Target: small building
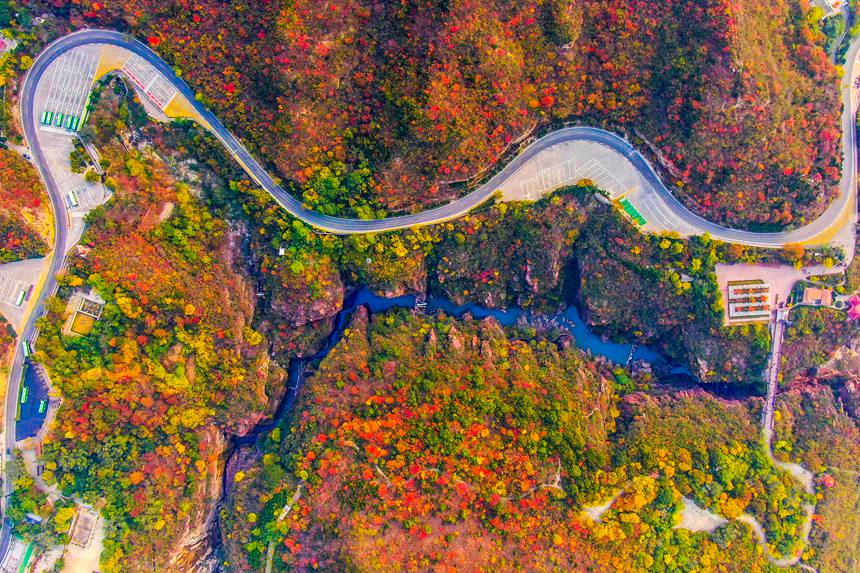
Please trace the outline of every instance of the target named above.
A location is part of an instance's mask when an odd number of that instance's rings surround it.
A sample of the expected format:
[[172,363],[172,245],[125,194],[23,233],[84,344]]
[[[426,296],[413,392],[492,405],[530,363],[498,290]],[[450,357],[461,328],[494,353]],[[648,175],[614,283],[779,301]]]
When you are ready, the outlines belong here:
[[745,322],[765,320],[769,320],[771,309],[771,298],[770,285],[761,280],[749,280],[745,281],[735,281],[727,283],[727,305],[729,322]]
[[84,506],[79,506],[69,530],[70,543],[80,547],[87,547],[93,536],[99,516],[96,512]]
[[15,39],[0,35],[0,53],[4,53],[13,51],[17,47],[18,43]]
[[810,3],[813,7],[821,9],[823,14],[822,19],[838,14],[843,1],[849,1],[847,0],[812,0]]
[[801,301],[801,304],[816,306],[833,306],[833,290],[826,288],[821,288],[808,286],[804,288]]
[[105,303],[95,292],[85,293],[78,291],[73,294],[70,298],[67,307],[67,311],[69,316],[64,326],[63,333],[69,335],[85,336],[89,334],[100,317]]

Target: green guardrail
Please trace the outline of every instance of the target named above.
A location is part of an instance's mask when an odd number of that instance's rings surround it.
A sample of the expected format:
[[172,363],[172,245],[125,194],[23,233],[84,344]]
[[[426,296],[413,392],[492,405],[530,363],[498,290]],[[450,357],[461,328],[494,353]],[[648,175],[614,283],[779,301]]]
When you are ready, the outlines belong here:
[[633,221],[633,222],[639,226],[646,225],[647,221],[631,203],[625,198],[618,202],[622,209]]
[[33,555],[34,549],[34,545],[31,543],[29,543],[22,559],[18,568],[18,573],[24,573],[28,570],[28,566],[31,559]]

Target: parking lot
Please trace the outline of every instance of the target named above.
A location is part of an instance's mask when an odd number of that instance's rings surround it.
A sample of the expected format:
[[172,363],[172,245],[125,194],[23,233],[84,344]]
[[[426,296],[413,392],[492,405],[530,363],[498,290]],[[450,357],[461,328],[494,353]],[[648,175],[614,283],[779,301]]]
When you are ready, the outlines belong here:
[[562,186],[576,184],[583,180],[591,181],[594,185],[608,193],[611,199],[616,199],[631,191],[640,187],[640,178],[630,162],[618,153],[601,144],[592,142],[569,142],[548,148],[535,156],[499,187],[505,200],[521,200],[534,201]]
[[79,212],[87,212],[106,201],[107,197],[103,187],[99,185],[84,183],[74,188],[72,192],[77,200],[77,205],[72,205],[68,196],[66,198],[69,209],[75,214]]
[[[0,265],[0,313],[16,328],[24,315],[33,286],[38,280],[46,265],[46,258],[39,258],[8,263]],[[20,306],[16,304],[22,291],[26,291],[27,295]]]
[[29,292],[29,290],[33,285],[8,274],[0,274],[0,303],[15,306],[19,296],[21,292],[25,290]]
[[70,52],[57,60],[48,72],[49,89],[42,109],[38,110],[41,129],[63,133],[77,131],[83,122],[95,72],[99,61],[99,53],[82,49]]
[[611,199],[615,199],[624,193],[628,189],[606,166],[597,159],[591,158],[582,163],[573,158],[559,164],[538,171],[534,177],[520,181],[520,188],[523,200],[537,200],[544,194],[566,184],[575,184],[582,180],[588,180],[592,182],[599,188],[608,192]]
[[145,60],[136,54],[132,54],[125,64],[123,70],[128,77],[163,111],[172,98],[176,95],[176,91],[170,83],[150,64]]

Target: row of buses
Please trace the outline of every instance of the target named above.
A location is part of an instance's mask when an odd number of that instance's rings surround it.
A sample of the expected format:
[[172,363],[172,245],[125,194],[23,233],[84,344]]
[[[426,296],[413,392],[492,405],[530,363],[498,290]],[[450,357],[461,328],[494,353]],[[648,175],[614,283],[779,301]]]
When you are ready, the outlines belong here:
[[[19,398],[16,416],[16,420],[20,420],[21,414],[21,407],[28,402],[30,390],[26,383],[26,377],[29,366],[28,360],[32,354],[32,347],[30,341],[25,339],[21,342],[25,361],[22,369],[21,378],[21,382]],[[40,400],[37,410],[39,414],[45,414],[48,406],[48,400],[44,398]]]
[[77,131],[81,121],[81,117],[70,115],[65,115],[59,112],[55,113],[47,110],[42,113],[40,123],[45,126],[52,125],[56,127],[64,128],[70,131]]

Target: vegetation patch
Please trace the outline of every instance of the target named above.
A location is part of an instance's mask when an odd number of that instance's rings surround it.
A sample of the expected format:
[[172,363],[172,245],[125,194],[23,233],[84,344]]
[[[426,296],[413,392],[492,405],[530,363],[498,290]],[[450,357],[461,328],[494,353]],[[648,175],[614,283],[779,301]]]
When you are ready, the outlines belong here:
[[[729,520],[750,512],[764,524],[775,552],[788,554],[798,547],[805,497],[796,481],[769,462],[759,441],[757,403],[726,403],[699,391],[669,398],[633,392],[620,399],[613,371],[572,348],[562,349],[542,338],[522,340],[493,321],[459,321],[443,316],[416,316],[401,310],[368,318],[360,309],[344,337],[305,385],[293,416],[260,440],[261,458],[242,464],[230,478],[232,492],[222,513],[223,537],[233,571],[255,571],[271,565],[273,571],[337,570],[349,566],[358,570],[421,571],[436,567],[477,568],[504,571],[538,570],[717,571],[736,566],[746,571],[769,570],[748,527],[734,521],[711,535],[675,529],[684,495]],[[598,523],[585,516],[583,508],[620,493]]]

